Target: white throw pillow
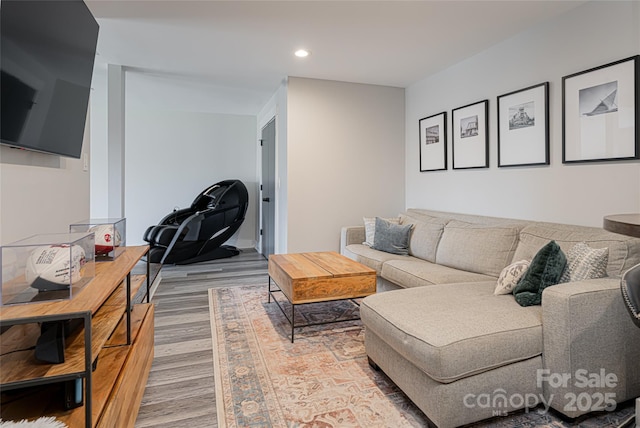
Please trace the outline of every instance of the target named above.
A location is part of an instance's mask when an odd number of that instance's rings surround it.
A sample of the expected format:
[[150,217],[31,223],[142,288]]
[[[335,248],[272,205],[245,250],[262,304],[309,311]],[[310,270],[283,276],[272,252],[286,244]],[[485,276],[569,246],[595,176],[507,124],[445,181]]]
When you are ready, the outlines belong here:
[[580,242],[572,247],[567,253],[567,263],[560,279],[560,283],[590,279],[600,278],[608,276],[606,271],[608,260],[608,247],[595,249],[590,247],[584,242]]
[[521,260],[511,264],[503,269],[500,274],[494,291],[494,295],[500,295],[511,294],[520,279],[528,269],[531,261],[525,260]]
[[[375,217],[363,217],[364,224],[365,228],[365,242],[362,244],[371,247],[373,246],[375,234]],[[400,224],[400,217],[393,218],[383,218],[387,221],[394,224]]]

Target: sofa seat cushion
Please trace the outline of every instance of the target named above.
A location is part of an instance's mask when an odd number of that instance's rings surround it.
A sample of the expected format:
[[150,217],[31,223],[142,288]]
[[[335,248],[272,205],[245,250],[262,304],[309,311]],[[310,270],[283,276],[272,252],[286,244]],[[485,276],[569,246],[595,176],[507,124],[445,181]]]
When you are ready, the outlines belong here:
[[362,300],[360,311],[363,324],[401,355],[434,380],[443,383],[448,383],[519,361],[525,360],[542,354],[542,310],[540,306],[522,307],[517,304],[512,295],[494,295],[495,281],[476,283],[444,284],[385,292],[369,296]]
[[437,264],[414,258],[407,258],[389,260],[383,264],[380,276],[387,280],[400,285],[406,288],[437,284],[446,284],[464,282],[494,281],[494,287],[496,278],[488,275],[465,271]]
[[346,252],[345,255],[368,267],[375,269],[378,276],[381,274],[382,267],[384,263],[390,260],[413,258],[405,255],[398,255],[376,250],[362,244],[352,244],[345,247]]

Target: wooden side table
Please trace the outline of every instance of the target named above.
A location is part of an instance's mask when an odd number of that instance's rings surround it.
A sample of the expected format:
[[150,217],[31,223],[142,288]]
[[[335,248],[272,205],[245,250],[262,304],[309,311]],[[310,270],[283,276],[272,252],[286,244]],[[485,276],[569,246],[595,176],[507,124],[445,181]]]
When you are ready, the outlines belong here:
[[640,237],[640,214],[618,214],[616,215],[609,215],[604,217],[603,224],[603,228],[608,231],[634,237]]

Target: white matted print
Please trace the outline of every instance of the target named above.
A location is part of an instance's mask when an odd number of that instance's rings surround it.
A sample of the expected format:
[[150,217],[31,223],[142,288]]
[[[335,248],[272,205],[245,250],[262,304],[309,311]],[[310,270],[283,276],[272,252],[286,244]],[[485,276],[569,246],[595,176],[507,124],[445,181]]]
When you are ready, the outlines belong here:
[[632,159],[640,159],[639,124],[637,123],[640,93],[638,86],[640,55],[629,58],[571,75],[563,77],[563,163]]
[[428,171],[447,170],[447,143],[446,112],[442,112],[419,120],[419,136],[420,144],[419,148],[420,160],[420,172]]
[[480,168],[485,168],[489,166],[488,143],[488,100],[485,100],[452,110],[452,153],[453,169]]
[[498,121],[498,167],[533,165],[549,165],[548,90],[549,82],[544,83],[506,94],[497,97]]

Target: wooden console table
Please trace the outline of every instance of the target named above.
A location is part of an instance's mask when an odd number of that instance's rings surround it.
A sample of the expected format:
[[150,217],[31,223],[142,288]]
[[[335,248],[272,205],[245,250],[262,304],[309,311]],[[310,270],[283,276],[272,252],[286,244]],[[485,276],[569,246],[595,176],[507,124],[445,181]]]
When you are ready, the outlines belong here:
[[[131,300],[143,285],[149,286],[146,275],[131,275],[133,268],[149,250],[148,246],[129,247],[114,261],[96,263],[96,276],[71,299],[0,307],[1,346],[0,367],[0,389],[2,396],[0,415],[4,420],[34,419],[43,416],[51,416],[71,427],[133,427],[142,398],[153,359],[154,329],[152,303],[131,304]],[[60,364],[46,364],[35,360],[32,346],[40,333],[38,322],[83,319],[83,327],[66,338],[65,362]],[[47,388],[53,384],[78,379],[83,381],[84,402],[82,406],[67,411],[59,405],[60,397]],[[22,395],[12,395],[16,390],[27,391]]]

